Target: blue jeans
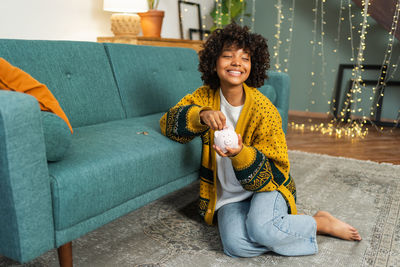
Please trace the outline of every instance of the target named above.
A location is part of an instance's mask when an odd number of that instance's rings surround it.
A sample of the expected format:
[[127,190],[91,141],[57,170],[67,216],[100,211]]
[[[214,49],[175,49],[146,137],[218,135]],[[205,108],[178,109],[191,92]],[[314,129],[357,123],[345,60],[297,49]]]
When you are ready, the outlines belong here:
[[286,202],[280,193],[276,191],[256,193],[250,198],[243,201],[224,205],[218,211],[218,225],[221,239],[225,254],[232,257],[253,257],[272,251],[281,255],[290,256],[310,255],[317,253],[318,249],[316,239],[316,221],[311,216],[303,215],[289,215]]

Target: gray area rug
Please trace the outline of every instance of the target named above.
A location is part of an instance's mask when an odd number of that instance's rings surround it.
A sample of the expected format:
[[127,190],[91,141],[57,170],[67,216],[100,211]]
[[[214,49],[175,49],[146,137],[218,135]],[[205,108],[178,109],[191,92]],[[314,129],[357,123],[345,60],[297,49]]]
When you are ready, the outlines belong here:
[[[223,254],[217,228],[205,225],[198,216],[196,204],[198,193],[198,183],[193,184],[158,200],[74,241],[73,250],[75,266],[222,266],[386,266],[400,266],[400,165],[380,164],[369,162],[294,151],[290,151],[291,172],[296,182],[298,195],[298,211],[311,215],[320,210],[326,210],[357,228],[364,239],[360,242],[345,241],[326,236],[318,236],[319,251],[317,255],[300,257],[285,257],[270,253],[254,258],[231,258]],[[22,265],[0,256],[0,266],[58,266],[56,250],[52,250],[28,264]]]

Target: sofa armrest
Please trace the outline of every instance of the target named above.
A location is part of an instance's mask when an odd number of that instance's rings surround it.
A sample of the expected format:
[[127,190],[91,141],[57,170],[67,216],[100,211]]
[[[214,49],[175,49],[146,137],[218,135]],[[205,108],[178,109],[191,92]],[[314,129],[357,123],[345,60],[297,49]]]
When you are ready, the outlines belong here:
[[268,74],[268,79],[266,80],[266,84],[269,84],[275,89],[277,96],[275,103],[274,103],[280,113],[282,120],[282,127],[285,133],[287,132],[288,122],[289,99],[290,97],[290,77],[285,73],[281,72],[269,71]]
[[0,254],[21,262],[29,261],[54,247],[54,229],[49,176],[46,157],[43,132],[41,122],[39,105],[35,98],[29,95],[10,91],[0,90]]

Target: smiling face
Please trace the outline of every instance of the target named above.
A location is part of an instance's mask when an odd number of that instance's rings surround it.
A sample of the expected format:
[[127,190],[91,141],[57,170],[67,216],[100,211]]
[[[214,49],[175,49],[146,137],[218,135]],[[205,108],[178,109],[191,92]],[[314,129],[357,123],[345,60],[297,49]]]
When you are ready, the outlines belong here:
[[251,60],[250,55],[247,51],[242,49],[235,46],[229,47],[224,47],[221,54],[217,59],[216,68],[217,74],[220,80],[221,88],[230,88],[240,86],[242,86],[242,83],[246,81],[250,74],[251,68]]

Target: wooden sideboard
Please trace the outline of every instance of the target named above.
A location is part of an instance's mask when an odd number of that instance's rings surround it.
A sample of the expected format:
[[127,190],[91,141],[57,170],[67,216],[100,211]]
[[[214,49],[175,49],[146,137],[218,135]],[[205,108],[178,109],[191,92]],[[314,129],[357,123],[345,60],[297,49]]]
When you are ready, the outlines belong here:
[[135,37],[128,37],[122,36],[120,37],[98,37],[97,40],[98,42],[121,43],[139,45],[161,46],[168,47],[179,47],[192,48],[197,52],[202,49],[203,41],[197,40],[190,40],[176,39],[168,38],[146,37],[141,36]]

